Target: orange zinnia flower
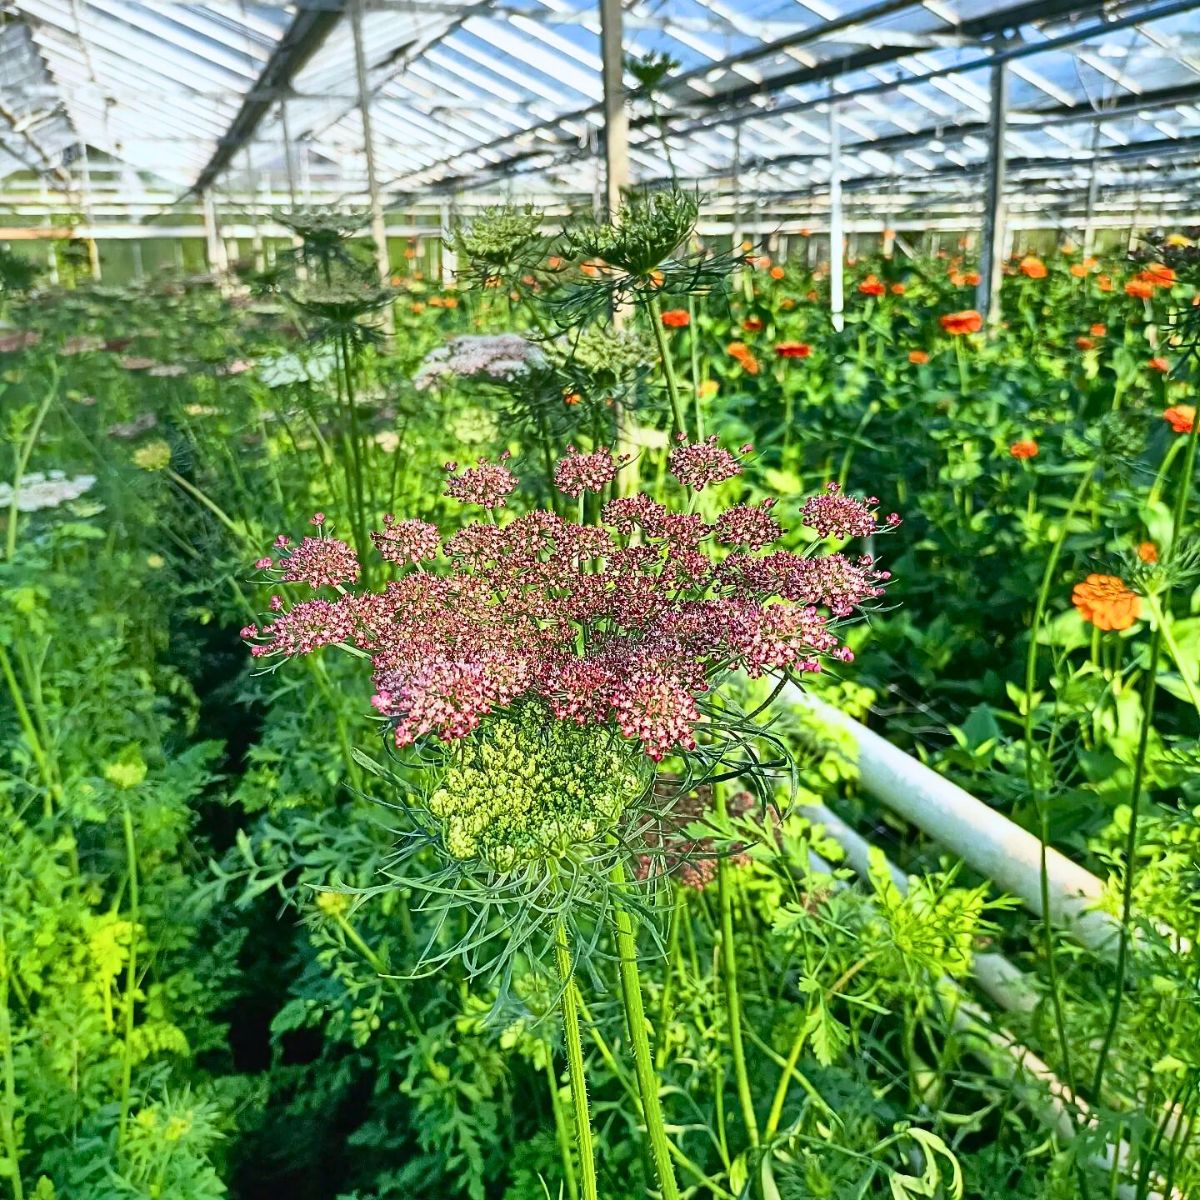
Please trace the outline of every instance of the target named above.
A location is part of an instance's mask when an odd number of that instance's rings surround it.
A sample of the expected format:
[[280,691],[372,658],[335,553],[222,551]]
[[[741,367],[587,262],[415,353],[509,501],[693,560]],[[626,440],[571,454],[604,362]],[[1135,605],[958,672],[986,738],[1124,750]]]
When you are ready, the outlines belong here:
[[662,287],[665,281],[664,273],[661,270],[655,269],[649,272],[647,278],[653,288],[658,289]]
[[939,322],[944,332],[955,336],[976,333],[982,329],[983,322],[981,314],[975,310],[964,310],[964,311],[943,315],[939,318]]
[[1182,434],[1189,434],[1193,431],[1196,413],[1195,407],[1191,405],[1176,405],[1163,410],[1163,418],[1175,433]]
[[589,277],[597,277],[600,271],[596,265],[589,263],[582,263],[579,268],[582,273]]
[[792,297],[785,297],[780,300],[779,306],[783,311],[788,311],[792,310],[796,307],[797,303],[796,299]]
[[1033,279],[1040,279],[1046,277],[1047,269],[1042,261],[1035,256],[1027,255],[1020,262],[1018,266],[1019,271],[1027,277]]
[[771,268],[770,273],[771,278],[778,280],[782,280],[785,275],[785,269],[781,266],[776,265]]
[[1149,299],[1154,294],[1155,284],[1140,277],[1136,277],[1124,284],[1124,291],[1129,296],[1142,299]]
[[1100,291],[1111,292],[1114,288],[1111,277],[1107,275],[1102,274],[1097,276],[1097,285]]
[[957,287],[965,285],[965,276],[955,268],[951,268],[948,274],[948,277],[952,285]]
[[980,282],[980,274],[974,271],[963,273],[962,281],[965,286],[977,286]]
[[743,369],[749,374],[754,375],[758,373],[759,369],[758,361],[744,342],[732,342],[727,347],[727,353],[736,360]]
[[891,292],[895,295],[904,295],[906,290],[904,283],[895,283],[891,285]]
[[744,330],[748,332],[757,332],[762,330],[763,326],[763,322],[760,318],[754,317],[749,317],[744,320],[742,324]]
[[858,291],[862,294],[873,297],[881,296],[885,293],[886,289],[885,285],[876,278],[875,274],[871,274],[858,284]]
[[699,396],[703,399],[710,399],[716,396],[719,390],[719,383],[715,380],[710,379],[704,381],[699,385],[698,392]]
[[1148,564],[1154,564],[1158,562],[1159,555],[1155,543],[1149,541],[1145,541],[1138,544],[1136,551],[1140,560]]
[[1147,368],[1164,374],[1170,371],[1171,365],[1166,358],[1159,356],[1155,356],[1148,360],[1147,364]]
[[549,270],[556,271],[562,268],[564,264],[564,260],[560,257],[556,255],[548,257],[546,265]]
[[566,406],[574,406],[580,404],[582,400],[581,394],[577,392],[568,392],[564,394],[563,401]]
[[1020,460],[1026,460],[1037,456],[1039,449],[1038,444],[1033,439],[1025,439],[1014,442],[1009,448],[1010,454],[1013,458]]
[[1153,263],[1136,277],[1157,287],[1170,289],[1176,281],[1176,274],[1174,270],[1162,263]]
[[1088,273],[1088,268],[1084,265],[1080,263],[1078,264],[1072,264],[1069,269],[1071,275],[1078,278],[1084,278]]
[[930,355],[922,349],[915,349],[908,352],[908,360],[911,364],[920,365],[928,363]]
[[1101,323],[1095,323],[1090,328],[1090,332],[1093,337],[1104,337],[1107,333],[1107,326]]
[[1093,624],[1099,629],[1111,631],[1129,629],[1140,615],[1140,598],[1118,577],[1100,574],[1089,574],[1085,581],[1075,585],[1072,594],[1072,602],[1084,620]]
[[661,324],[667,328],[683,328],[688,326],[690,322],[690,315],[686,310],[678,309],[664,311],[661,315]]
[[776,355],[783,358],[807,358],[811,353],[811,345],[800,342],[785,342],[775,345],[775,351]]
[[411,306],[411,312],[416,315],[418,315],[425,311],[426,305],[421,302],[414,302]]
[[799,236],[806,238],[810,237],[812,233],[810,228],[805,227],[799,230]]
[[1095,343],[1092,338],[1085,336],[1081,336],[1077,338],[1075,343],[1077,348],[1082,351],[1087,351],[1095,348]]

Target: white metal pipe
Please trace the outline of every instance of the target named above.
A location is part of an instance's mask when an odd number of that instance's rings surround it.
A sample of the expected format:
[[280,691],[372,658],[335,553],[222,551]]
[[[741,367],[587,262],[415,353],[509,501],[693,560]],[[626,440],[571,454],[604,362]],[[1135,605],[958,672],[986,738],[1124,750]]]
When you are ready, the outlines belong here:
[[[850,735],[858,751],[857,765],[864,789],[995,883],[999,889],[1017,897],[1032,911],[1041,916],[1041,844],[1039,839],[845,714],[810,694],[790,684],[783,693],[790,701],[817,714],[821,720]],[[1046,868],[1049,881],[1051,919],[1093,950],[1114,951],[1120,924],[1098,908],[1105,887],[1101,880],[1051,847],[1046,849]]]
[[1007,92],[1007,64],[998,61],[992,68],[989,117],[987,170],[979,281],[976,294],[976,309],[994,325],[1001,320],[1000,293],[1006,239],[1004,191],[1006,156]]

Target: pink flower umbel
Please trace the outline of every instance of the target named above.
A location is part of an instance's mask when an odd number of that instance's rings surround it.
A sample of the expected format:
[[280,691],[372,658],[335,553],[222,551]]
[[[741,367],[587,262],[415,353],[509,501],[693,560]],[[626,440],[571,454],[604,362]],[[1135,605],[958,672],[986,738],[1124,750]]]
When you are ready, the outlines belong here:
[[573,446],[568,446],[566,455],[558,463],[554,472],[555,486],[566,495],[576,498],[586,491],[599,493],[615,478],[620,463],[607,448],[584,454],[577,452]]
[[[868,536],[878,528],[875,511],[880,501],[875,497],[859,500],[841,493],[840,485],[835,482],[826,484],[825,493],[808,499],[801,510],[803,524],[813,529],[822,537],[852,538]],[[899,517],[891,513],[887,519],[888,526],[899,524]]]
[[477,466],[465,469],[459,474],[456,464],[447,464],[448,477],[445,495],[461,502],[477,504],[488,509],[497,509],[505,506],[509,495],[515,490],[518,481],[515,475],[500,463],[492,464],[481,458]]
[[741,466],[738,456],[719,446],[715,434],[703,442],[688,444],[680,434],[680,443],[671,451],[668,462],[668,471],[684,486],[699,492],[708,486],[725,481],[741,473]]
[[[440,542],[434,525],[388,518],[372,541],[400,574],[381,590],[299,602],[254,632],[256,656],[304,654],[335,641],[352,646],[371,658],[374,680],[373,705],[387,720],[400,747],[430,735],[449,742],[469,736],[487,715],[535,705],[550,720],[606,729],[635,744],[653,761],[694,748],[708,718],[706,696],[722,676],[736,669],[750,674],[817,671],[825,658],[849,659],[834,625],[879,595],[888,576],[868,557],[808,556],[781,550],[761,553],[782,535],[769,503],[728,507],[711,523],[699,514],[675,512],[644,494],[607,501],[596,524],[573,523],[549,511],[534,511],[505,522],[474,521]],[[339,588],[357,576],[357,563],[348,546],[327,537],[307,538],[279,560],[282,580]],[[670,470],[684,487],[698,490],[740,474],[740,460],[711,440],[673,450]],[[882,531],[868,506],[831,490],[802,509],[807,525],[840,536],[866,536]],[[492,509],[502,508],[518,481],[505,466],[484,462],[449,479],[450,495]],[[608,486],[619,464],[606,450],[584,455],[572,450],[559,463],[554,476],[562,492],[574,496]],[[449,567],[438,574],[420,568],[441,552]]]

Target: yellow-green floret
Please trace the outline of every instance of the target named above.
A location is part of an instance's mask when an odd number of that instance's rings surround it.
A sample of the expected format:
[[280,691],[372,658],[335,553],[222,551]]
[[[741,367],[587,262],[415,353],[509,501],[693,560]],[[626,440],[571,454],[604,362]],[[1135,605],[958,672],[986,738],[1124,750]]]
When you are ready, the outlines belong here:
[[451,759],[427,804],[430,812],[442,822],[445,849],[456,859],[479,858],[498,870],[508,870],[522,862],[561,855],[574,846],[593,841],[613,829],[625,809],[643,793],[646,781],[639,754],[607,729],[558,721],[533,704],[487,719],[475,732],[455,745]]

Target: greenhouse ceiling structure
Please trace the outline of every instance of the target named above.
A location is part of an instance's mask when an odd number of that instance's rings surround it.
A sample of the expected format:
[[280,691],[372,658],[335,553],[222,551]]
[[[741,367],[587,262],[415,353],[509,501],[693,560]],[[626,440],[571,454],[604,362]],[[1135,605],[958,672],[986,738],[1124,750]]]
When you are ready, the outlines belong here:
[[4,0],[0,5],[0,224],[33,228],[69,211],[94,238],[171,230],[207,214],[231,224],[288,204],[374,205],[377,224],[396,230],[504,200],[603,206],[607,186],[681,184],[706,195],[709,215],[747,231],[826,226],[832,205],[844,203],[849,228],[979,228],[1004,207],[1010,227],[1067,227],[1193,219],[1200,209],[1200,1],[962,0],[626,0],[481,0],[470,4],[435,0],[206,0]]

